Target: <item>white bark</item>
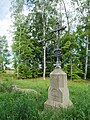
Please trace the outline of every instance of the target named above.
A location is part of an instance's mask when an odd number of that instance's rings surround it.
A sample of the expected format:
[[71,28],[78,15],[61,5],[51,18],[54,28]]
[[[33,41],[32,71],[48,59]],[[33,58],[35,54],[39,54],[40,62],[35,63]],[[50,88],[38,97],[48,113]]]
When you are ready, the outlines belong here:
[[43,74],[43,78],[45,81],[46,68],[46,50],[45,37],[45,31],[46,33],[45,28],[45,23],[44,19],[45,9],[43,5],[43,11],[42,15],[43,21],[43,39],[45,46],[43,47],[44,51],[44,63]]
[[84,79],[88,78],[87,77],[87,72],[88,60],[88,37],[87,35],[86,47],[86,57],[85,66],[85,70]]
[[44,51],[44,63],[43,76],[44,81],[45,79],[46,67],[46,45],[43,47]]

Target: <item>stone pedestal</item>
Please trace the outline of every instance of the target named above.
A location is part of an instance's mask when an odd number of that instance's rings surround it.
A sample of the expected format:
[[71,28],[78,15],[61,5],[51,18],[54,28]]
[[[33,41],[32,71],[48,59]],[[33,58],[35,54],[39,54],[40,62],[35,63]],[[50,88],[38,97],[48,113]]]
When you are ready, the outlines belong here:
[[44,107],[46,108],[51,107],[56,108],[54,107],[58,108],[61,107],[66,108],[73,105],[72,104],[72,103],[69,98],[69,92],[67,86],[67,74],[60,69],[53,69],[55,70],[51,72],[50,75],[50,86],[48,90],[48,100],[44,103]]

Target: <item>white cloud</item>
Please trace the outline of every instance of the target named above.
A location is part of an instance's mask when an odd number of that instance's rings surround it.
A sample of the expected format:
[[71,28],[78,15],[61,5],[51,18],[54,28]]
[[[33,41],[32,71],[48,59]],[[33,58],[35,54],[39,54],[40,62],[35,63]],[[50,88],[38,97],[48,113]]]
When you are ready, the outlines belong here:
[[0,20],[0,36],[6,35],[5,36],[7,37],[9,48],[9,50],[11,50],[12,40],[12,36],[10,32],[11,28],[10,26],[12,23],[10,17],[9,19],[6,19]]
[[10,32],[11,28],[10,25],[12,24],[10,16],[10,11],[9,10],[11,5],[11,1],[9,0],[7,0],[7,3],[6,0],[2,0],[0,3],[0,36],[1,36],[5,35],[7,38],[9,46],[9,50],[11,51],[11,47],[10,47],[12,43],[12,37]]

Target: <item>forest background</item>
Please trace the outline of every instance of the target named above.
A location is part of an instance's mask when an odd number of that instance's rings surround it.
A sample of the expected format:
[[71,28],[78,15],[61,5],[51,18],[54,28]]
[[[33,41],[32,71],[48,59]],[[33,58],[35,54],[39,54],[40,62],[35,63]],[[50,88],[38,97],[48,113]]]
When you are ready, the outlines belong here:
[[[64,26],[68,26],[67,27],[65,31],[60,33],[60,40],[61,54],[62,52],[60,59],[61,63],[60,63],[62,68],[67,74],[69,79],[77,79],[82,78],[87,79],[85,78],[90,78],[90,0],[72,0],[68,1],[64,0],[26,0],[28,1],[22,0],[11,0],[11,6],[10,10],[11,12],[11,16],[13,19],[12,33],[13,35],[12,53],[13,59],[13,65],[15,72],[16,75],[19,76],[26,78],[32,78],[49,76],[50,72],[54,69],[54,65],[56,60],[56,58],[53,53],[54,50],[56,46],[56,37],[55,33],[51,33],[56,29],[55,27],[57,22],[61,23],[60,24],[60,27]],[[10,54],[8,50],[8,45],[7,41],[6,36],[0,36],[0,71],[2,72],[7,69],[9,69],[7,64],[10,64]],[[24,15],[24,10],[27,10],[28,16]]]

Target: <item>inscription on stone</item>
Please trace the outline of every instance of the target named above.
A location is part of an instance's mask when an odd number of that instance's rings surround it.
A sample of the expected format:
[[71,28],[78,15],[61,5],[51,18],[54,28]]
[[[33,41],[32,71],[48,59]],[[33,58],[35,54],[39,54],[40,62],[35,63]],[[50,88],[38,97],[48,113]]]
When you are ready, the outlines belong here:
[[52,99],[52,100],[57,101],[58,101],[59,97],[58,90],[56,89],[52,89],[51,93]]

